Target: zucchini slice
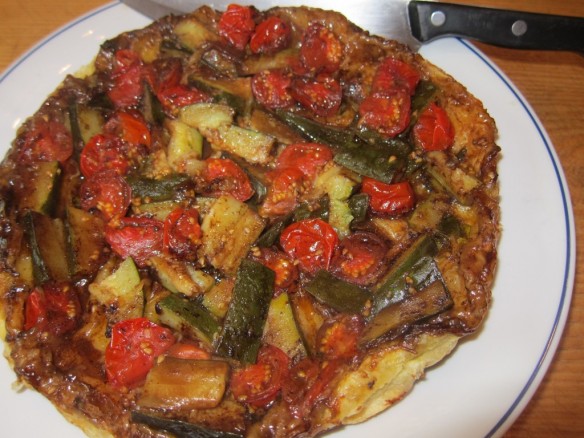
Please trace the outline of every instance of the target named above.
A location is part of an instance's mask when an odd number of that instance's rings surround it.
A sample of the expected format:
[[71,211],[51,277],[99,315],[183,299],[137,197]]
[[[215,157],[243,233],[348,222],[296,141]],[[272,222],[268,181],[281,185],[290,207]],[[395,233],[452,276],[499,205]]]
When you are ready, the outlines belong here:
[[58,161],[51,161],[49,162],[40,162],[27,169],[25,175],[23,175],[24,186],[19,196],[19,208],[22,210],[30,210],[50,216],[53,212],[59,192],[59,186],[61,174],[61,169]]
[[221,356],[228,357],[247,363],[255,363],[259,349],[273,291],[275,272],[256,261],[244,259],[241,264],[237,274],[231,302],[225,318],[223,329],[216,346],[216,353]]
[[279,348],[292,359],[305,357],[307,352],[297,326],[291,306],[289,297],[287,293],[282,293],[277,297],[271,300],[263,336],[263,341]]

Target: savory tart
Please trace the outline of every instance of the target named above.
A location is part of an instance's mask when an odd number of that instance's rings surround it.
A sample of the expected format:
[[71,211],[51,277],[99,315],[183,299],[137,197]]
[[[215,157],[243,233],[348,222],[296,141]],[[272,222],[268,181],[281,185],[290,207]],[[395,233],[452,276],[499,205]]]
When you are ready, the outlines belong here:
[[205,6],[188,15],[166,17],[141,30],[127,32],[105,43],[83,75],[69,76],[22,127],[0,167],[1,223],[0,310],[7,357],[21,383],[45,395],[64,416],[92,436],[308,437],[345,424],[362,422],[399,401],[428,368],[449,354],[461,338],[477,330],[489,309],[499,231],[496,126],[479,101],[451,77],[399,43],[367,34],[338,13],[308,8],[276,8],[263,12],[247,6],[230,5],[224,13]]

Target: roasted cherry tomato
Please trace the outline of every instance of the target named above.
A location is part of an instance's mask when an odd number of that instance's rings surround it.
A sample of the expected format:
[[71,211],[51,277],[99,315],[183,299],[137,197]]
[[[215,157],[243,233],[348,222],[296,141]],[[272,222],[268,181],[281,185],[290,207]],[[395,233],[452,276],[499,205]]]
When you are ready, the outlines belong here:
[[104,133],[111,134],[118,136],[123,141],[132,145],[143,145],[150,148],[151,142],[151,136],[149,128],[143,117],[139,112],[133,111],[117,111],[104,127]]
[[299,169],[292,167],[283,167],[285,168],[275,170],[269,174],[270,183],[267,195],[262,206],[263,213],[269,216],[274,215],[283,215],[291,212],[297,205],[299,195],[304,191],[304,174]]
[[451,122],[445,110],[436,104],[432,102],[420,115],[413,129],[413,133],[415,144],[427,151],[440,151],[448,149],[452,144],[454,140],[454,130]]
[[370,207],[373,212],[384,214],[395,215],[407,212],[413,208],[415,203],[415,198],[413,190],[410,184],[406,181],[393,184],[387,184],[365,176],[362,181],[362,192],[368,194],[370,198]]
[[414,94],[417,85],[420,80],[420,74],[409,64],[393,58],[386,58],[378,68],[374,77],[372,85],[372,93],[381,92],[387,92],[399,88],[407,90],[410,95]]
[[341,241],[332,261],[331,271],[335,276],[352,283],[360,285],[369,285],[375,283],[376,281],[383,272],[385,267],[384,258],[387,252],[388,248],[381,238],[373,233],[365,231],[357,231]]
[[73,144],[71,136],[66,127],[61,123],[57,121],[47,121],[42,117],[35,117],[30,123],[24,134],[18,137],[16,141],[19,146],[19,152],[18,159],[20,163],[27,164],[42,161],[57,161],[64,162],[73,154]]
[[105,351],[105,366],[108,382],[114,386],[131,388],[142,382],[146,377],[150,369],[154,366],[156,358],[167,351],[175,342],[175,338],[171,331],[152,322],[145,318],[136,318],[119,322],[112,327],[111,340]]
[[310,179],[314,178],[317,172],[327,163],[333,159],[333,154],[331,150],[328,146],[316,143],[299,143],[287,146],[278,157],[276,163],[276,168],[280,170],[289,167],[300,170],[306,178]]
[[358,353],[358,342],[364,326],[362,318],[358,315],[339,314],[331,319],[327,320],[320,328],[317,335],[317,349],[318,353],[328,360],[343,359],[351,359]]
[[375,129],[383,135],[389,137],[393,137],[404,131],[408,126],[410,121],[411,99],[409,93],[403,89],[396,89],[390,92],[376,93],[369,96],[362,101],[359,108],[360,121],[359,122],[360,126]]
[[207,351],[193,344],[181,343],[176,343],[169,348],[166,353],[169,356],[180,359],[197,360],[206,360],[211,358],[211,354]]
[[202,233],[199,223],[199,216],[197,210],[193,209],[189,209],[185,210],[181,208],[177,208],[168,215],[164,222],[163,243],[165,249],[179,256],[183,257],[194,254],[198,245],[199,245]]
[[234,47],[239,50],[244,50],[254,31],[255,27],[255,23],[253,17],[253,11],[250,7],[233,4],[230,4],[227,9],[222,15],[218,24],[219,32],[220,36],[224,38]]
[[161,88],[156,95],[166,110],[176,110],[185,106],[197,103],[209,101],[209,96],[196,88],[180,84],[170,87],[166,86]]
[[335,34],[320,23],[312,23],[306,29],[303,36],[300,52],[300,60],[304,67],[311,72],[321,72],[332,73],[338,70],[341,62],[343,53],[342,46]]
[[131,257],[140,266],[144,266],[149,258],[161,252],[163,248],[163,223],[155,219],[143,217],[123,217],[115,227],[111,224],[106,228],[105,235],[106,241],[111,247],[113,251],[123,258]]
[[123,178],[114,171],[107,169],[93,174],[83,182],[80,188],[80,202],[83,209],[88,211],[94,208],[98,209],[106,221],[119,217],[125,216],[127,210],[131,202],[131,188],[124,178]]
[[290,225],[281,233],[280,240],[280,244],[286,253],[294,260],[298,260],[299,267],[306,272],[313,275],[320,270],[328,270],[332,256],[336,248],[338,241],[338,237],[333,227],[326,222],[320,219],[305,219]]
[[124,144],[120,138],[111,134],[96,134],[85,145],[80,155],[80,168],[83,175],[87,178],[100,171],[107,170],[112,170],[121,175],[125,175],[129,170],[131,166],[131,162],[124,152]]
[[298,78],[292,81],[290,92],[293,98],[303,106],[309,109],[317,115],[322,116],[331,116],[337,113],[340,107],[342,98],[342,90],[338,81],[330,76],[321,76],[315,80],[306,78]]
[[25,320],[24,329],[28,330],[34,327],[45,332],[45,330],[57,335],[67,333],[76,327],[80,316],[81,310],[80,302],[74,289],[69,283],[62,283],[50,282],[34,289],[28,296],[25,306]]
[[143,94],[143,87],[144,69],[143,64],[137,53],[127,49],[117,50],[115,57],[115,62],[112,74],[113,82],[107,94],[110,99],[116,108],[124,108],[133,106],[139,103]]
[[203,177],[209,186],[209,194],[212,196],[219,196],[225,194],[229,194],[239,201],[245,201],[252,197],[254,193],[253,188],[246,173],[234,161],[227,159],[210,158],[206,160],[206,166],[203,173]]
[[267,248],[260,248],[257,254],[254,254],[254,258],[267,267],[275,272],[275,280],[274,284],[276,288],[276,294],[281,291],[289,288],[294,285],[298,277],[298,271],[296,266],[290,258],[283,252]]
[[290,43],[291,35],[291,31],[289,25],[278,17],[272,16],[259,23],[250,39],[250,48],[253,54],[272,54],[287,47]]
[[287,378],[290,361],[287,355],[277,347],[266,344],[260,349],[256,364],[249,365],[242,369],[234,371],[231,377],[230,386],[232,392],[237,401],[243,402],[257,408],[265,407],[274,401]]
[[292,82],[291,77],[280,70],[265,70],[255,75],[252,80],[251,84],[254,97],[260,104],[270,109],[286,108],[291,106],[294,102],[289,90]]

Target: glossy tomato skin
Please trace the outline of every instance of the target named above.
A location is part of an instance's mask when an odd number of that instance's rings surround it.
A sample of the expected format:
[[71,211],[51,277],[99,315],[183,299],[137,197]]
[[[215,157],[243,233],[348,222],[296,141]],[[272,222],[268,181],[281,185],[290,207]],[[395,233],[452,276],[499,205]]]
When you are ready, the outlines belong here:
[[22,135],[17,138],[16,142],[19,147],[18,161],[23,164],[30,164],[41,161],[58,161],[62,163],[66,161],[73,153],[73,144],[71,136],[66,127],[61,122],[50,120],[48,121],[41,117],[36,117],[31,120],[29,128]]
[[98,210],[106,221],[125,216],[132,199],[131,194],[131,188],[127,182],[118,173],[113,170],[107,169],[93,174],[83,182],[80,188],[80,198],[81,206],[84,210],[88,211],[94,208]]
[[309,179],[314,178],[319,170],[327,163],[333,159],[333,155],[332,151],[328,146],[317,143],[299,143],[289,145],[281,152],[276,161],[276,168],[283,169],[288,167],[300,170],[305,177]]
[[230,4],[222,15],[218,23],[219,33],[225,40],[235,48],[239,50],[244,50],[255,29],[255,23],[253,18],[254,14],[253,10],[249,7],[235,4]]
[[358,342],[364,327],[364,321],[360,315],[339,314],[334,317],[329,319],[320,327],[317,337],[318,353],[327,360],[349,360],[356,356],[358,352]]
[[143,93],[144,66],[137,53],[128,49],[117,50],[115,56],[114,67],[112,73],[112,83],[110,88],[107,93],[110,99],[116,108],[125,108],[137,105],[141,100]]
[[56,335],[62,335],[72,330],[77,326],[81,313],[81,306],[76,292],[71,284],[64,282],[50,282],[34,289],[29,295],[25,304],[25,320],[24,329],[29,330],[34,327],[42,331],[48,331]]
[[361,103],[359,107],[359,113],[360,117],[359,126],[369,128],[376,130],[383,135],[390,138],[396,136],[404,131],[408,126],[410,122],[411,104],[411,99],[409,93],[403,89],[399,88],[391,91],[375,93],[365,98]]
[[391,215],[396,215],[405,213],[413,209],[415,202],[415,196],[410,183],[406,181],[393,184],[387,184],[364,176],[362,183],[362,192],[368,194],[370,198],[370,208],[375,213]]
[[212,196],[219,196],[225,194],[229,194],[239,201],[244,202],[253,196],[254,190],[248,177],[241,167],[233,161],[229,159],[210,158],[206,160],[206,167],[203,173],[203,178],[209,186],[208,193]]
[[167,351],[176,341],[171,331],[152,322],[145,318],[136,318],[119,322],[112,327],[111,340],[105,351],[105,365],[108,382],[114,386],[132,388],[138,385],[145,379],[148,372],[154,365],[156,357]]
[[320,270],[328,270],[330,265],[331,259],[338,242],[338,237],[333,227],[329,224],[321,219],[306,219],[289,225],[282,233],[280,237],[280,244],[283,249],[293,260],[297,260],[300,268],[309,275],[313,275]]
[[163,248],[163,223],[153,218],[141,217],[125,217],[120,219],[118,224],[107,226],[105,234],[106,242],[109,244],[113,251],[123,258],[131,257],[140,266],[144,266],[149,258],[160,253]]
[[388,92],[397,89],[403,88],[412,96],[420,80],[420,73],[411,65],[402,61],[392,58],[387,58],[379,66],[374,77],[372,85],[372,93],[383,92]]
[[284,21],[278,17],[272,16],[267,18],[258,24],[249,42],[250,50],[255,54],[272,54],[286,48],[290,44],[291,36],[290,26]]
[[194,209],[187,209],[177,208],[170,213],[164,221],[163,241],[164,249],[180,257],[186,257],[190,255],[195,255],[196,249],[200,243],[202,233],[200,228],[198,211]]
[[281,70],[265,70],[255,75],[252,79],[251,85],[254,98],[262,105],[270,109],[281,109],[290,107],[295,103],[290,92],[290,88],[292,81],[291,77]]
[[268,407],[276,398],[287,378],[289,369],[290,361],[287,355],[280,349],[272,345],[266,344],[259,350],[257,363],[246,366],[245,368],[234,371],[231,377],[230,388],[236,400],[243,402],[257,408]]
[[297,78],[292,81],[290,92],[293,98],[303,106],[317,115],[325,117],[334,115],[339,111],[342,100],[342,90],[338,81],[330,76],[321,76],[317,79],[303,78]]
[[435,103],[431,103],[420,115],[416,123],[413,128],[413,135],[415,144],[426,151],[440,151],[447,150],[453,144],[454,138],[454,129],[446,111]]
[[298,269],[291,258],[286,254],[281,251],[269,248],[262,248],[253,254],[254,259],[258,261],[275,272],[275,278],[274,282],[275,290],[275,296],[279,295],[281,292],[289,290],[294,286],[298,278]]
[[85,145],[80,155],[80,168],[83,175],[87,178],[100,171],[108,170],[112,170],[121,175],[125,175],[129,170],[131,166],[129,159],[124,154],[124,149],[122,140],[118,137],[111,134],[96,134]]
[[366,231],[357,231],[342,240],[341,241],[332,261],[331,271],[335,276],[351,283],[363,286],[374,284],[385,269],[385,257],[389,248],[382,239],[376,234]]
[[148,126],[141,113],[134,111],[117,111],[108,121],[104,127],[104,132],[117,136],[124,142],[133,145],[143,145],[149,148],[151,144],[151,134]]
[[180,342],[178,342],[169,347],[166,353],[168,356],[180,359],[195,360],[206,360],[211,358],[211,354],[207,351],[193,344]]
[[341,44],[335,34],[323,25],[315,22],[309,25],[304,32],[300,52],[300,59],[303,66],[311,73],[320,73],[318,72],[332,73],[338,70],[343,57],[343,49]]
[[304,175],[299,169],[292,167],[283,167],[285,168],[273,170],[268,176],[270,183],[267,195],[262,206],[262,213],[268,216],[283,215],[290,213],[297,205],[299,196],[304,190]]

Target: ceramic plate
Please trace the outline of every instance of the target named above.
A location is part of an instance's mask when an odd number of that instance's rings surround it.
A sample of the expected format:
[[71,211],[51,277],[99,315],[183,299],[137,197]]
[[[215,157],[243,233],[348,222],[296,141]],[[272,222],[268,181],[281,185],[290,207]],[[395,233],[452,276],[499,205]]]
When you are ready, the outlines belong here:
[[[500,261],[493,293],[492,308],[480,332],[463,341],[446,361],[427,372],[426,376],[405,399],[386,412],[360,425],[345,428],[334,433],[335,438],[366,436],[431,437],[442,436],[467,438],[502,435],[525,407],[544,375],[552,359],[565,323],[571,298],[575,266],[575,245],[573,215],[566,183],[559,162],[549,138],[530,106],[506,77],[478,50],[463,40],[448,38],[425,45],[420,53],[456,78],[481,100],[498,125],[502,157],[499,169],[500,177],[503,233],[499,248]],[[149,23],[148,19],[120,3],[113,3],[76,20],[41,42],[0,76],[0,153],[3,154],[15,135],[16,128],[36,110],[67,74],[90,62],[103,41],[124,31],[142,27]],[[2,415],[2,434],[6,436],[81,437],[83,432],[66,422],[47,400],[33,391],[18,393],[13,390],[14,375],[5,361],[0,360],[0,411]]]

